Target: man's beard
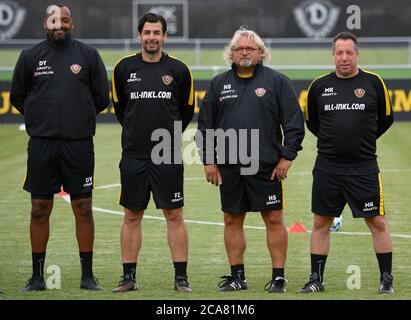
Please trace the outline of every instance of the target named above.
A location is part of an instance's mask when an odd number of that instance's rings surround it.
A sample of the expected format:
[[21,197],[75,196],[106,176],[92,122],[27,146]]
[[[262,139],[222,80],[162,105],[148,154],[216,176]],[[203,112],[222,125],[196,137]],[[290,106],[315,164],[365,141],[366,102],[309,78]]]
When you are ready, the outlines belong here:
[[[158,42],[148,43],[147,41],[144,45],[144,47],[145,51],[149,54],[155,54],[159,52],[160,50],[160,46]],[[156,45],[154,47],[150,48],[150,45],[154,45],[152,44]]]
[[[65,29],[56,29],[52,31],[51,36],[52,39],[57,42],[64,42],[62,41],[66,40],[70,33],[70,31]],[[59,30],[57,31],[62,31],[65,33],[61,35],[56,35],[55,31]]]
[[240,59],[239,64],[239,66],[244,67],[251,67],[252,65],[252,60],[248,58],[242,58],[244,59]]

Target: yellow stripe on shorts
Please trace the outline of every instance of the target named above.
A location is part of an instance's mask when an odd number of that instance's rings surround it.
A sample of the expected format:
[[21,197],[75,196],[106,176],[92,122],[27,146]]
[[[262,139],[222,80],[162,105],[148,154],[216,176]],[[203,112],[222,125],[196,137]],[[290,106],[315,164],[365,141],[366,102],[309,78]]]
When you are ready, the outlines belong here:
[[378,214],[382,215],[385,215],[384,205],[383,192],[381,176],[382,175],[378,174],[379,185],[380,197],[380,213]]

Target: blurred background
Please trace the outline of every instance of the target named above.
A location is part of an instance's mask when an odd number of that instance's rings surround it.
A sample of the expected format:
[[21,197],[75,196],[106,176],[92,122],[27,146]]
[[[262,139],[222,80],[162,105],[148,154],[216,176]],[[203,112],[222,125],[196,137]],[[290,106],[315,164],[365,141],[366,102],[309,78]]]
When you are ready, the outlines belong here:
[[[411,5],[408,0],[361,0],[356,4],[349,0],[259,0],[250,2],[245,0],[152,0],[92,0],[88,1],[69,0],[62,2],[71,9],[75,24],[74,37],[97,48],[106,64],[109,81],[115,63],[124,56],[138,51],[137,31],[138,17],[149,11],[161,14],[167,19],[169,37],[165,47],[167,51],[187,64],[192,71],[196,82],[196,109],[197,113],[210,79],[217,73],[227,69],[222,56],[222,50],[239,26],[245,25],[260,34],[273,53],[268,65],[283,72],[292,79],[303,109],[306,91],[311,80],[333,69],[330,45],[332,37],[341,31],[350,30],[360,38],[360,67],[379,73],[387,82],[393,101],[394,109],[399,120],[410,120],[411,100],[410,86],[411,72],[411,20],[409,16]],[[18,116],[7,100],[13,68],[21,49],[34,45],[46,37],[41,23],[50,1],[38,0],[0,0],[0,122],[22,122],[22,117]],[[115,121],[111,107],[99,117],[99,121],[108,122]]]

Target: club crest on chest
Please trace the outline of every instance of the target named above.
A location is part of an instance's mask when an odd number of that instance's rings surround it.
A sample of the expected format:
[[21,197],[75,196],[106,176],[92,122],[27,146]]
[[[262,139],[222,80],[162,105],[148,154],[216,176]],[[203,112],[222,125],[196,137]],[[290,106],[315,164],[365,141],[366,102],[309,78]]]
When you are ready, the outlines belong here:
[[173,80],[173,79],[174,78],[169,75],[163,75],[162,78],[163,83],[166,85],[170,85]]

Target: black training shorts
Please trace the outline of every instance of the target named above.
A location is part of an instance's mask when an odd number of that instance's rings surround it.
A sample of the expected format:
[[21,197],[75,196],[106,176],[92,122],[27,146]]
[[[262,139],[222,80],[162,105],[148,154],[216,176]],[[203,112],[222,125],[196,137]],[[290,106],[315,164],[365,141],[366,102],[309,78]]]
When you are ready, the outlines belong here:
[[61,185],[68,194],[78,194],[89,193],[93,190],[94,160],[94,148],[92,138],[73,140],[43,138],[31,137],[28,144],[27,174],[23,184],[23,189],[33,194],[46,195],[50,195],[61,192]]
[[384,207],[382,185],[379,173],[363,175],[337,175],[314,169],[313,174],[312,199],[312,212],[324,216],[332,216],[336,217],[340,216],[347,202],[351,209],[354,218],[366,218],[385,214]]
[[119,204],[126,208],[135,211],[145,210],[150,200],[150,190],[153,194],[153,197],[157,208],[162,209],[173,209],[183,207],[184,203],[183,186],[183,173],[184,169],[183,164],[164,164],[156,165],[149,159],[136,159],[123,157],[120,162],[121,186],[121,192]]
[[276,177],[271,181],[271,175],[275,165],[262,168],[254,175],[241,175],[240,172],[241,167],[234,165],[219,165],[222,178],[222,183],[220,186],[220,191],[222,211],[226,213],[242,213],[250,211],[270,211],[283,209],[284,203],[282,184]]

